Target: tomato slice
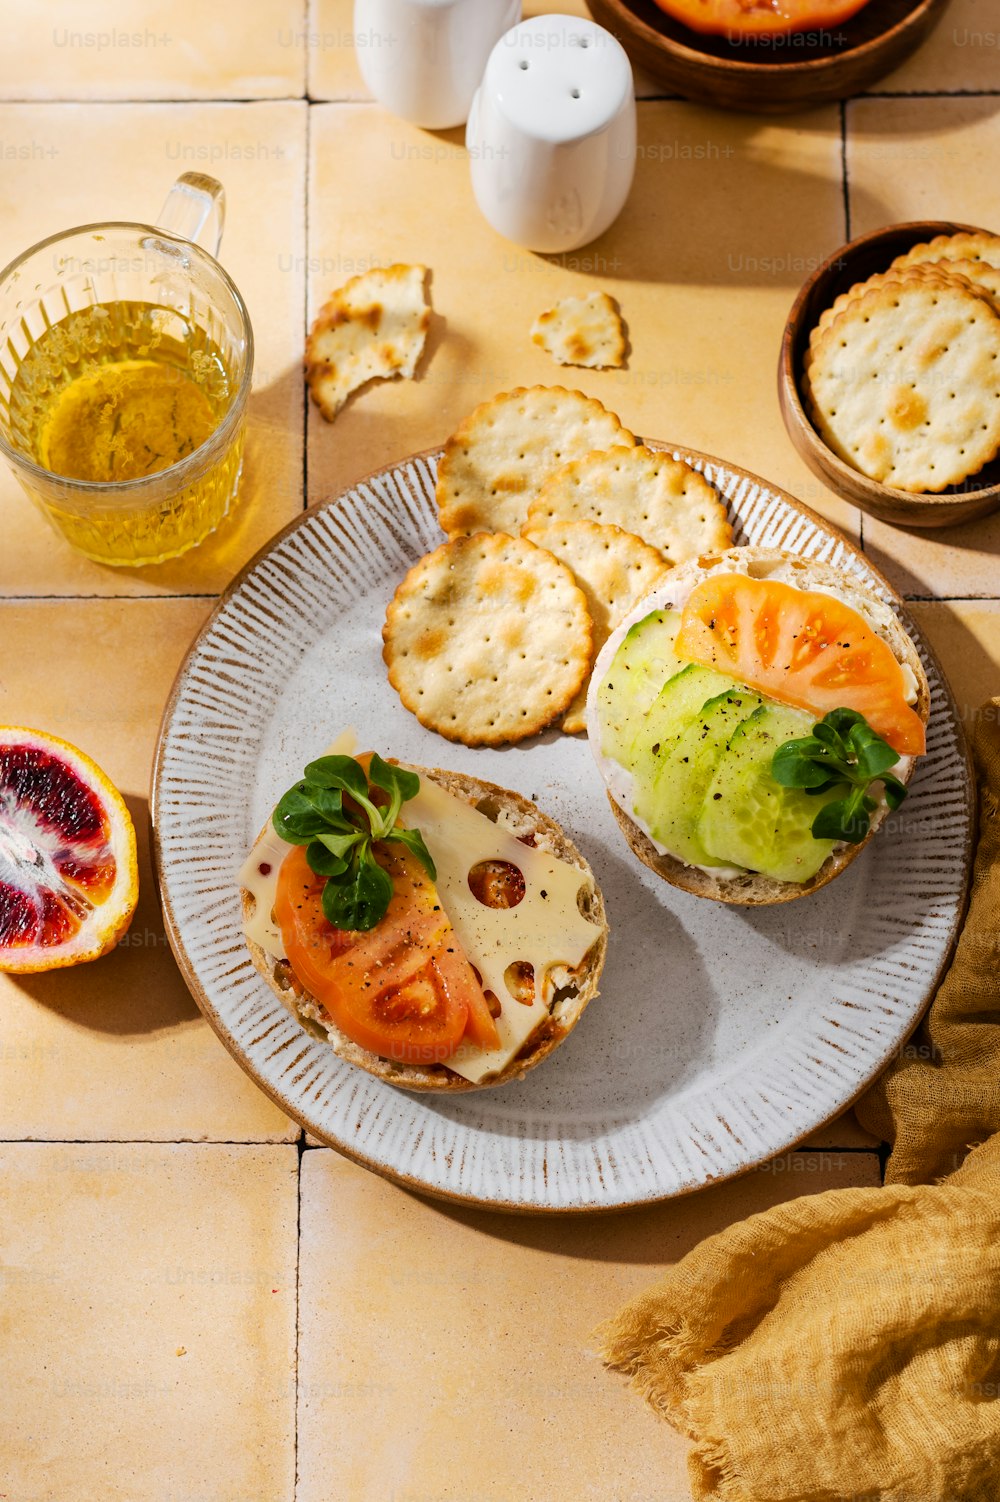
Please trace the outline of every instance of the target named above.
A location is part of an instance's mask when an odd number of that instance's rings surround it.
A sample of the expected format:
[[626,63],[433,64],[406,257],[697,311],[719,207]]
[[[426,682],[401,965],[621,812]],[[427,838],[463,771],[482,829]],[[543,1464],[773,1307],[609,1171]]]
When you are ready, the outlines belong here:
[[499,1038],[481,988],[439,899],[436,887],[418,860],[401,845],[375,846],[378,859],[393,880],[393,893],[386,915],[374,929],[364,932],[335,929],[323,914],[321,899],[324,879],[311,872],[303,846],[294,848],[281,864],[274,910],[289,963],[298,981],[322,1006],[345,1035],[377,1055],[407,1064],[444,1063],[456,1050],[466,1034],[485,1047],[499,1047]]
[[918,713],[906,702],[903,670],[887,643],[875,633],[857,611],[830,594],[802,590],[781,581],[715,573],[696,586],[685,604],[675,649],[680,656],[713,668],[778,701],[822,715],[842,706],[863,714],[872,728],[902,755],[919,755],[925,751],[925,728]]
[[499,1035],[484,992],[476,974],[472,972],[473,986],[466,988],[464,975],[472,969],[457,943],[438,952],[435,964],[444,986],[460,992],[468,1007],[464,1037],[473,1044],[486,1050],[500,1047]]
[[733,40],[756,36],[820,30],[844,23],[866,6],[870,0],[654,0],[664,13],[700,33],[721,35]]

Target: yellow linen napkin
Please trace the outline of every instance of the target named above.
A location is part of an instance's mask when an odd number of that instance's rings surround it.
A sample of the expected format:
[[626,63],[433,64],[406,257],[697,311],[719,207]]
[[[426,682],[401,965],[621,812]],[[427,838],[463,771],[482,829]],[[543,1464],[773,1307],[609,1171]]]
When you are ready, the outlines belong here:
[[896,1178],[930,1176],[971,1142],[982,1142],[943,1183],[829,1191],[774,1207],[707,1239],[597,1333],[606,1362],[629,1375],[653,1407],[693,1441],[688,1468],[694,1499],[716,1502],[996,1502],[1000,1495],[1000,1135],[988,1135],[1000,1126],[1000,1007],[996,939],[1000,910],[1000,705],[998,699],[980,715],[976,739],[981,776],[982,826],[969,914],[953,963],[918,1037],[927,1037],[929,1057],[903,1056],[871,1094],[865,1119],[896,1135]]

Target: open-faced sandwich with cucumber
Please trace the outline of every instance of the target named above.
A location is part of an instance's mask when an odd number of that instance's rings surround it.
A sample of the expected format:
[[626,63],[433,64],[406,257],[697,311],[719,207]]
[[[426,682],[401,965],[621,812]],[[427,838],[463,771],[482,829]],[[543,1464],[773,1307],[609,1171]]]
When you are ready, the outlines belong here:
[[844,870],[904,796],[918,756],[924,752],[930,690],[916,648],[890,607],[840,569],[778,550],[742,546],[676,567],[609,637],[595,665],[588,700],[588,737],[617,819],[634,854],[665,880],[698,896],[747,905],[782,903],[815,891]]
[[255,966],[299,1022],[345,1060],[390,1083],[420,1091],[464,1091],[503,1084],[538,1064],[567,1036],[596,992],[606,950],[607,924],[602,897],[587,862],[558,825],[522,795],[469,776],[386,761],[376,755],[330,754],[307,765],[303,776],[281,798],[240,872],[245,934]]

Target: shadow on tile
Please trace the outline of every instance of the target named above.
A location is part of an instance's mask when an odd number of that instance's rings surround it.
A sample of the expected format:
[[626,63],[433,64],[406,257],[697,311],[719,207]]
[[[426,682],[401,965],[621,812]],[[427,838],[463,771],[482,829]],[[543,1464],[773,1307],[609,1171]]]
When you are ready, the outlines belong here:
[[114,951],[91,963],[37,975],[11,976],[11,980],[35,1002],[79,1028],[124,1036],[152,1033],[200,1023],[200,1014],[180,975],[166,939],[149,850],[149,807],[145,797],[130,795],[126,799],[137,833],[140,893],[138,906],[130,928]]
[[494,1238],[511,1242],[543,1253],[623,1265],[654,1265],[677,1261],[701,1241],[745,1217],[805,1193],[817,1193],[826,1189],[876,1185],[879,1181],[877,1153],[828,1150],[786,1154],[734,1180],[646,1208],[602,1214],[559,1216],[501,1214],[454,1205],[401,1188],[399,1192],[454,1222]]
[[895,526],[868,518],[864,521],[865,551],[872,561],[890,580],[896,589],[906,597],[945,595],[973,598],[993,598],[1000,587],[1000,576],[996,556],[1000,549],[1000,512],[977,520],[952,527],[929,529]]
[[[988,698],[1000,692],[1000,629],[995,630],[992,640],[979,637],[965,621],[961,611],[942,601],[915,602],[914,613],[917,621],[939,658],[955,697],[958,713],[967,734],[971,735],[977,714]],[[991,601],[983,601],[978,610],[993,613],[997,606]],[[996,626],[1000,628],[1000,616]]]
[[[640,161],[630,197],[616,225],[582,251],[594,266],[626,281],[710,287],[789,289],[789,305],[805,277],[846,239],[841,228],[810,254],[804,250],[800,232],[785,227],[800,215],[809,224],[828,211],[829,197],[840,188],[825,178],[774,162],[753,160],[755,195],[766,203],[781,205],[789,217],[734,215],[728,191],[698,199],[697,234],[680,236],[671,226],[672,215],[705,186],[693,177],[687,187],[680,179],[672,190],[650,176],[650,164]],[[892,217],[884,205],[859,186],[851,201],[861,201],[863,213],[882,222]],[[558,268],[564,266],[568,257],[543,257]],[[650,233],[658,221],[663,227],[662,234]]]
[[[914,102],[924,111],[925,106],[905,96],[895,100],[890,96],[876,99],[861,97],[847,100],[846,107],[848,137],[859,128],[858,121],[862,119],[865,137],[926,137],[930,128],[936,138],[991,120],[1000,112],[1000,100],[994,97],[956,95],[927,102],[933,105],[933,118],[922,113],[923,127],[915,132],[912,128]],[[853,182],[851,186],[852,210],[856,202]]]
[[[822,222],[833,196],[840,203],[841,184],[769,157],[770,145],[755,151],[755,126],[677,102],[684,114],[662,114],[662,103],[638,112],[638,156],[634,184],[621,216],[604,235],[571,253],[540,254],[504,240],[502,255],[503,270],[522,270],[534,262],[642,282],[712,286],[786,286],[794,292],[819,259],[802,254],[802,226]],[[852,212],[876,223],[889,222],[893,216],[887,207],[860,183],[851,190]],[[734,213],[733,197],[748,172],[753,175],[755,205],[781,205],[788,215]],[[421,133],[450,152],[464,146],[463,129]],[[714,193],[706,194],[706,176],[714,167],[720,180]],[[656,126],[670,125],[676,138],[664,139]],[[839,144],[839,127],[830,125],[826,133]],[[836,250],[843,236],[823,249],[823,256]],[[813,131],[824,128],[818,116]],[[691,205],[693,214],[679,212]]]

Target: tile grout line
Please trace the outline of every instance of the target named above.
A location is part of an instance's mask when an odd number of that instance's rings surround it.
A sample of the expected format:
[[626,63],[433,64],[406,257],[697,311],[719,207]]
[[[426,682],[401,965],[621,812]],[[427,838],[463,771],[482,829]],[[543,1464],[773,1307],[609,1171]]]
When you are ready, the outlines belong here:
[[160,1147],[171,1146],[227,1147],[236,1146],[249,1148],[298,1147],[305,1139],[301,1134],[293,1140],[281,1139],[260,1139],[244,1138],[236,1139],[174,1138],[163,1139],[147,1138],[114,1138],[110,1137],[63,1139],[54,1139],[35,1137],[0,1138],[0,1146],[13,1145],[27,1145],[41,1147],[76,1145],[89,1147],[147,1145]]
[[[296,1187],[297,1194],[296,1241],[294,1370],[293,1375],[293,1431],[292,1502],[297,1502],[300,1488],[299,1438],[300,1406],[301,1284],[303,1158],[304,1158],[306,1132],[301,1129],[296,1144],[297,1152]],[[310,218],[312,108],[309,93],[312,58],[308,44],[304,49],[303,68],[303,83],[305,98],[305,129],[303,175],[303,219],[302,224],[304,267],[302,297],[302,346],[304,350],[308,329]],[[308,508],[309,462],[308,444],[310,394],[303,381],[302,387],[302,509]],[[314,0],[303,0],[304,25],[308,40],[314,16]]]
[[847,126],[847,99],[839,102],[840,154],[842,197],[844,216],[844,237],[845,243],[849,242],[852,236],[847,144],[848,137]]
[[[241,106],[279,104],[291,102],[331,106],[374,106],[378,103],[371,97],[333,96],[315,96],[310,93],[307,75],[302,91],[262,98],[258,95],[169,97],[161,96],[108,98],[72,96],[34,98],[26,96],[0,97],[0,107],[80,106],[113,107],[158,106],[189,107],[226,105]],[[869,100],[888,101],[914,99],[972,99],[1000,97],[1000,89],[972,88],[946,90],[866,91],[860,94],[848,96],[850,102]],[[697,102],[680,94],[654,93],[635,97],[637,105],[662,102],[674,102],[696,106]]]
[[[850,190],[848,170],[848,131],[847,108],[849,101],[845,99],[840,101],[838,106],[840,137],[840,159],[842,198],[844,225],[844,244],[848,243],[852,237]],[[865,512],[859,508],[855,508],[858,512],[858,547],[861,552],[865,554]]]
[[305,92],[262,97],[258,95],[228,96],[163,97],[159,96],[118,98],[112,99],[93,97],[68,96],[35,98],[25,97],[10,97],[0,98],[0,107],[11,105],[19,107],[26,106],[37,108],[50,105],[70,107],[89,106],[99,107],[172,106],[230,105],[235,106],[263,105],[306,102]]
[[133,600],[150,601],[181,600],[215,600],[220,597],[222,590],[214,592],[194,593],[118,594],[114,593],[106,594],[99,593],[81,594],[65,593],[47,594],[0,595],[0,604],[40,602]]
[[860,95],[848,96],[852,100],[877,99],[882,100],[932,98],[980,98],[997,97],[1000,93],[998,89],[969,89],[935,90],[922,90],[900,91],[867,91]]
[[[304,350],[308,334],[310,229],[310,205],[312,178],[312,103],[307,101],[306,120],[303,205],[304,209],[304,246],[305,270],[303,278],[302,345]],[[308,510],[309,502],[309,451],[308,447],[311,393],[303,381],[302,449],[302,511]]]
[[301,1134],[297,1143],[297,1209],[296,1234],[295,1325],[293,1396],[294,1405],[293,1426],[293,1487],[292,1502],[297,1502],[299,1494],[299,1412],[300,1397],[299,1374],[299,1360],[301,1333],[301,1232],[302,1210],[302,1167],[305,1148],[305,1133]]
[[[298,1157],[297,1277],[300,1257],[301,1198],[301,1163],[306,1152],[321,1151],[334,1153],[338,1150],[323,1143],[308,1143],[304,1133],[293,1141],[274,1139],[205,1139],[191,1138],[169,1139],[95,1138],[73,1139],[49,1139],[26,1137],[0,1138],[0,1146],[29,1146],[42,1148],[55,1146],[118,1147],[145,1145],[158,1147],[175,1146],[223,1147],[236,1146],[246,1148],[296,1147]],[[878,1154],[881,1145],[819,1145],[802,1142],[774,1156],[778,1158],[805,1153],[823,1153]],[[298,1332],[299,1314],[299,1302],[297,1293],[296,1304],[296,1323]],[[651,1205],[668,1203],[667,1199],[650,1201]]]
[[[327,105],[376,105],[373,98],[343,96],[323,97],[309,94],[308,79],[302,92],[263,97],[256,95],[171,97],[160,96],[108,98],[72,96],[35,98],[24,96],[0,97],[0,106],[68,106],[131,107],[138,106],[264,105],[292,102]],[[968,99],[1000,97],[1000,89],[975,88],[944,90],[868,91],[848,97],[853,101],[911,99]],[[637,105],[660,102],[698,103],[679,94],[657,93],[636,97]]]

